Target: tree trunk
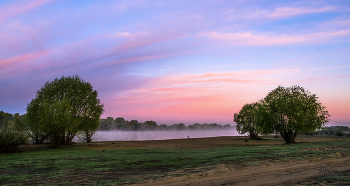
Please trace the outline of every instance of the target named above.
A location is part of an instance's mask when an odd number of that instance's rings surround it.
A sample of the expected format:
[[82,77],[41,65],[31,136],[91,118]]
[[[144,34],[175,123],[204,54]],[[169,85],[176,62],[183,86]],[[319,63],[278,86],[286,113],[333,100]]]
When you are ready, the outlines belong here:
[[86,131],[86,142],[89,143],[92,141],[92,135],[93,133],[89,131]]
[[250,139],[254,139],[254,140],[258,139],[258,135],[254,132],[249,132],[250,134]]
[[281,136],[282,136],[286,143],[287,144],[291,143],[295,143],[295,139],[297,135],[297,131],[294,132],[290,130],[291,131],[286,131],[280,132]]

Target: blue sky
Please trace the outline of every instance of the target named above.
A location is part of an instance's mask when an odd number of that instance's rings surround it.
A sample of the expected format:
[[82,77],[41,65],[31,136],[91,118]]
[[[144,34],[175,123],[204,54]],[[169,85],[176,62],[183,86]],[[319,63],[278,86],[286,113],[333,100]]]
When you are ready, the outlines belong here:
[[232,124],[233,113],[238,112],[244,104],[254,102],[266,96],[268,92],[280,85],[286,86],[300,85],[317,95],[332,116],[331,125],[350,125],[350,49],[350,4],[346,1],[231,1],[219,0],[189,1],[159,1],[149,0],[131,1],[85,1],[23,0],[21,1],[0,1],[0,91],[1,101],[0,110],[7,112],[24,114],[27,105],[44,83],[60,77],[78,75],[93,85],[105,107],[104,117],[111,116],[142,121],[149,120],[170,124],[182,122],[186,124],[197,122]]

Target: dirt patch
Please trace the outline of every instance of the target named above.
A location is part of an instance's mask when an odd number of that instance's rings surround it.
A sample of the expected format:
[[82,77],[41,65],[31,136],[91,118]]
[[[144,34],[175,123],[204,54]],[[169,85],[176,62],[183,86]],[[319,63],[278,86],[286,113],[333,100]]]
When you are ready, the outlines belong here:
[[350,158],[346,157],[345,158],[329,159],[321,161],[311,162],[302,161],[278,162],[267,161],[258,166],[238,167],[233,164],[223,164],[207,169],[203,167],[197,169],[201,171],[197,173],[188,174],[176,177],[168,177],[158,181],[150,181],[134,185],[165,185],[172,186],[189,185],[193,186],[206,185],[213,185],[211,186],[220,185],[284,185],[307,184],[335,185],[339,182],[321,182],[316,180],[317,177],[331,175],[334,171],[339,172],[350,171]]

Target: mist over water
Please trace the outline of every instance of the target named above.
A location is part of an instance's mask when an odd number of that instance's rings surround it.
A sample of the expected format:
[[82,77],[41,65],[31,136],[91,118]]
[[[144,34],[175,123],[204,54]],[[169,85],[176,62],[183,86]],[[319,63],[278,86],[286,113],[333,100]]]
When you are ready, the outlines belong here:
[[[92,138],[93,142],[102,141],[128,141],[149,140],[155,140],[178,139],[187,139],[187,135],[191,138],[217,137],[218,136],[242,136],[234,129],[229,130],[193,130],[171,131],[97,131]],[[78,139],[74,140],[75,141]]]

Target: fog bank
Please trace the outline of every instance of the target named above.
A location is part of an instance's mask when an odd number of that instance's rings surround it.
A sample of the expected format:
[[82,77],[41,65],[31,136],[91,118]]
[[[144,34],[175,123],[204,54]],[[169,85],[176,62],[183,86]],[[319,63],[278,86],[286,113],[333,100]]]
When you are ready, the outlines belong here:
[[[97,131],[92,138],[93,142],[102,141],[128,141],[149,140],[155,140],[178,139],[186,139],[188,135],[191,138],[218,137],[216,136],[240,136],[236,130],[232,129],[233,130],[202,130],[194,131],[196,130],[173,131]],[[73,141],[79,141],[76,137]]]

